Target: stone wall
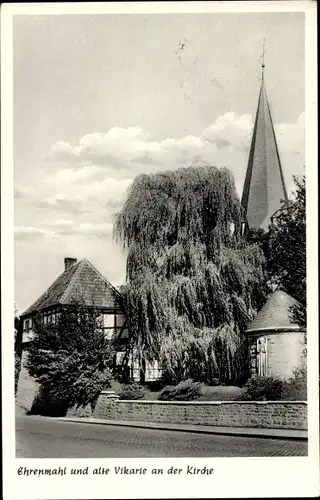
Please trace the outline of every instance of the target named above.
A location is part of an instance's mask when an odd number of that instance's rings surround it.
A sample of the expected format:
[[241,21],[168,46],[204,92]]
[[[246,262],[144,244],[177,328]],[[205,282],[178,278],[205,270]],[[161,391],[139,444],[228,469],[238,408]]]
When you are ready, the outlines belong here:
[[35,380],[30,376],[26,368],[26,363],[28,355],[28,352],[25,348],[22,352],[21,369],[19,377],[17,393],[15,398],[16,402],[16,407],[26,412],[30,410],[35,397],[38,392],[39,387]]
[[283,402],[279,401],[271,402],[194,402],[135,401],[126,401],[114,400],[102,393],[99,398],[92,417],[123,421],[134,421],[191,424],[233,427],[252,427],[307,430],[307,402]]

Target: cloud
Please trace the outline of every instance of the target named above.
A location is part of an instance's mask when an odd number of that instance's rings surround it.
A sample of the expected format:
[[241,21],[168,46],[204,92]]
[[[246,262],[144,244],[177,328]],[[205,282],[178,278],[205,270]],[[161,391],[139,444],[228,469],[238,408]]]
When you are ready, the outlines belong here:
[[[93,165],[86,165],[79,169],[74,169],[68,168],[61,170],[57,172],[54,181],[55,183],[64,184],[71,182],[74,183],[84,183],[96,179],[100,177],[102,173],[105,177],[105,173],[100,167]],[[50,179],[46,179],[47,184],[53,181]]]
[[51,151],[49,155],[49,158],[53,157],[59,160],[63,160],[67,158],[71,159],[74,155],[72,146],[68,143],[61,141],[59,141],[53,145]]
[[18,240],[29,240],[33,241],[36,238],[41,238],[49,236],[54,236],[54,232],[48,230],[44,228],[31,226],[17,226],[15,229],[15,239]]
[[49,222],[48,226],[55,235],[65,236],[68,235],[88,235],[100,237],[101,236],[111,236],[113,231],[113,226],[111,222],[100,223],[86,222],[78,224],[71,220],[58,220],[56,221]]
[[209,142],[217,145],[219,149],[225,147],[234,145],[235,149],[248,149],[251,134],[253,126],[251,114],[238,115],[232,112],[227,113],[218,117],[215,123],[206,128],[203,133],[203,137]]
[[130,178],[118,179],[114,177],[106,177],[106,172],[98,167],[92,166],[93,172],[89,171],[91,167],[84,167],[79,170],[75,170],[69,169],[60,171],[54,175],[48,176],[39,180],[39,185],[32,189],[24,189],[19,186],[16,187],[16,197],[17,201],[24,202],[28,208],[48,212],[46,213],[77,214],[89,214],[102,209],[113,211],[118,210],[124,201],[127,189],[133,180]]
[[180,165],[182,161],[194,158],[194,151],[202,150],[205,145],[202,137],[187,136],[179,139],[167,138],[161,141],[152,141],[151,136],[139,127],[134,127],[124,128],[116,127],[111,129],[105,134],[94,133],[85,135],[76,146],[72,146],[63,142],[63,148],[60,149],[59,143],[54,145],[51,152],[51,158],[56,160],[78,162],[79,166],[85,164],[98,165],[109,170],[112,169],[117,171],[122,170],[129,171],[131,176],[141,172],[145,167],[151,166],[151,170],[166,167],[173,162],[173,169],[176,163]]
[[88,134],[82,137],[77,145],[73,146],[68,143],[60,141],[53,145],[48,158],[61,161],[77,161],[81,164],[86,163],[100,165],[105,165],[110,161],[117,164],[122,164],[124,160],[133,161],[138,161],[140,156],[140,151],[146,152],[153,149],[153,143],[149,141],[149,135],[139,127],[130,127],[126,128],[114,127],[106,133],[94,133]]
[[[248,114],[238,115],[231,111],[218,117],[214,123],[204,129],[198,136],[190,135],[178,138],[167,138],[157,141],[153,140],[150,134],[139,127],[114,127],[106,133],[85,134],[75,146],[62,141],[53,145],[49,157],[58,163],[56,170],[42,171],[30,186],[26,185],[15,187],[16,205],[24,219],[16,233],[17,238],[26,239],[55,236],[56,238],[77,236],[110,237],[112,230],[112,214],[120,210],[125,200],[127,191],[135,176],[141,173],[153,173],[166,170],[173,170],[180,167],[213,165],[229,168],[233,173],[238,194],[241,196],[253,126],[253,117]],[[289,124],[282,123],[275,125],[275,129],[288,192],[293,188],[292,175],[303,174],[304,156],[304,112],[295,123]]]
[[55,211],[71,213],[74,212],[81,213],[85,213],[88,211],[83,205],[83,200],[78,196],[70,196],[63,194],[49,198],[45,199],[35,200],[33,207],[40,209],[48,210],[52,212]]
[[[154,141],[149,133],[138,127],[130,127],[126,128],[114,127],[106,133],[94,133],[85,135],[77,144],[73,145],[63,142],[58,143],[53,146],[51,152],[51,158],[58,161],[70,162],[74,168],[82,169],[82,175],[89,174],[92,167],[92,174],[99,176],[103,170],[117,178],[132,178],[141,173],[149,173],[169,169],[174,169],[184,166],[195,165],[199,166],[211,164],[219,167],[226,166],[232,170],[236,179],[237,187],[241,190],[251,138],[253,126],[253,117],[249,114],[238,115],[230,111],[220,116],[198,136],[189,135],[181,138],[165,138],[159,141]],[[297,164],[303,162],[304,154],[304,113],[302,113],[295,124],[277,124],[275,128],[280,150],[284,156],[284,163],[288,162],[288,167],[284,166],[284,170],[294,173],[294,169]]]
[[111,236],[113,231],[113,224],[109,222],[97,224],[90,223],[86,223],[80,224],[77,228],[77,233],[80,234],[92,235],[100,237],[109,236]]
[[296,123],[292,124],[288,124],[282,123],[275,126],[275,131],[278,141],[282,151],[293,151],[300,154],[304,157],[304,145],[305,117],[305,113],[301,113]]
[[113,224],[110,222],[100,223],[86,222],[78,224],[74,221],[70,220],[59,220],[55,221],[51,221],[45,224],[37,226],[17,226],[15,229],[15,240],[32,241],[41,238],[60,238],[72,236],[80,236],[85,237],[87,236],[101,238],[111,237],[113,232]]
[[28,187],[16,186],[14,189],[14,197],[17,199],[26,199],[34,194],[34,189],[30,187]]

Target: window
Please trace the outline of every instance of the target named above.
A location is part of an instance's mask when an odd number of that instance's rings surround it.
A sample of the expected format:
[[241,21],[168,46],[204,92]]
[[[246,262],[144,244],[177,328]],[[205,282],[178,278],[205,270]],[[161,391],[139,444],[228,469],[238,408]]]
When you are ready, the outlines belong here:
[[159,364],[157,360],[156,360],[152,362],[146,362],[145,379],[147,381],[152,381],[156,380],[160,378],[162,374],[162,372],[159,366]]
[[115,318],[114,314],[109,314],[105,313],[104,315],[103,313],[103,327],[106,328],[110,328],[114,329],[115,325]]
[[124,325],[124,321],[125,319],[123,315],[115,315],[116,327],[119,328],[123,326]]
[[[128,339],[129,337],[129,333],[128,328],[124,328],[121,332],[121,334],[120,338],[123,339]],[[118,333],[120,330],[119,328]]]
[[27,334],[30,330],[30,320],[28,319],[26,320],[25,321],[25,327],[24,329],[26,333],[27,331]]
[[263,376],[267,376],[267,338],[265,337],[261,337],[257,339],[257,369],[258,375]]

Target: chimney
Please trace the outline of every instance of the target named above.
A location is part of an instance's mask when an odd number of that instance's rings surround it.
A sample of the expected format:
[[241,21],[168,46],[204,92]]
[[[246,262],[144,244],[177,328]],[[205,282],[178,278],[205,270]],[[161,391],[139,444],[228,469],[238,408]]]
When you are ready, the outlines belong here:
[[72,267],[77,261],[77,259],[75,258],[68,257],[64,258],[65,271],[66,271]]

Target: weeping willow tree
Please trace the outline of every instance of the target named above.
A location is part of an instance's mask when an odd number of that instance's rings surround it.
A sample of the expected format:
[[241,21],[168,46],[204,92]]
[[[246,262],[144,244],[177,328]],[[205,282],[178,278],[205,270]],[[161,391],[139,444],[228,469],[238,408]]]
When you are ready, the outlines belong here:
[[123,291],[124,306],[126,310],[130,335],[129,347],[138,359],[158,360],[166,374],[178,381],[189,377],[210,383],[214,377],[225,383],[235,382],[242,376],[246,363],[244,344],[244,329],[262,305],[265,297],[265,283],[264,262],[262,254],[257,245],[246,245],[241,239],[241,209],[232,176],[228,170],[211,167],[192,167],[151,175],[140,175],[134,181],[123,208],[115,217],[114,232],[127,251],[127,283]]

